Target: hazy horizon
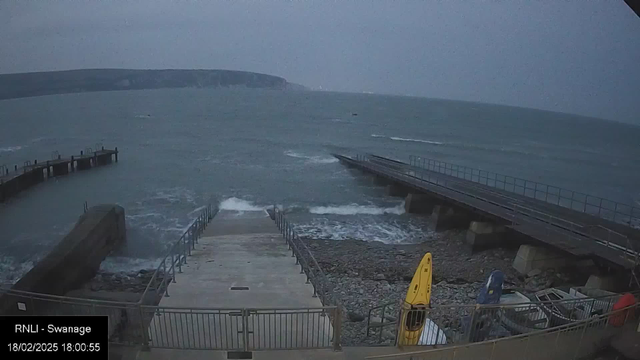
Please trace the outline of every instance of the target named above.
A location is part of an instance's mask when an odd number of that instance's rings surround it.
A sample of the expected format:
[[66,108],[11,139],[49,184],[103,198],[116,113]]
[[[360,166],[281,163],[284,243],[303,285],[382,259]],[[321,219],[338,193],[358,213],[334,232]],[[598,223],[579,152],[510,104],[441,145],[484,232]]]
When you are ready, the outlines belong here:
[[640,125],[640,103],[636,99],[640,82],[640,44],[634,36],[640,32],[640,20],[623,1],[584,1],[441,2],[431,1],[365,2],[216,1],[208,2],[151,0],[101,2],[90,0],[83,1],[29,2],[6,0],[0,3],[0,46],[5,49],[0,56],[0,73],[14,73],[98,68],[159,69],[218,69],[248,71],[278,76],[313,89],[355,93],[365,92],[488,103],[560,112]]

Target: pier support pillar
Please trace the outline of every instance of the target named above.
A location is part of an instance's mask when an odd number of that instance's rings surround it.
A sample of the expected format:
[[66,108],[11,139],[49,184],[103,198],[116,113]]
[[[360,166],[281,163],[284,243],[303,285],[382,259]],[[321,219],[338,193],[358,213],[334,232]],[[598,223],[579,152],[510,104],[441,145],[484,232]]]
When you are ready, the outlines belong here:
[[409,193],[405,199],[405,212],[409,213],[428,214],[432,212],[434,207],[434,203],[432,199],[425,195],[421,194]]
[[619,277],[614,276],[610,275],[609,276],[603,275],[598,275],[592,274],[588,279],[585,285],[585,288],[590,288],[603,290],[615,292],[619,290]]
[[431,219],[436,232],[458,228],[464,228],[468,227],[471,220],[471,217],[465,212],[457,210],[452,207],[441,205],[435,205],[432,212]]
[[91,158],[83,158],[81,159],[77,159],[76,161],[78,170],[86,170],[91,168]]
[[53,165],[53,167],[52,176],[56,176],[65,175],[69,173],[69,166],[67,162],[59,164]]
[[112,158],[111,154],[106,154],[108,155],[103,155],[97,156],[97,165],[103,166],[101,165],[106,165],[112,162]]
[[513,263],[513,267],[521,274],[526,275],[532,270],[537,269],[541,270],[551,268],[558,268],[567,265],[570,261],[566,255],[557,252],[546,248],[527,245],[521,245],[516,256]]
[[373,175],[372,180],[373,184],[375,185],[382,186],[386,186],[390,184],[390,182],[384,178],[380,176],[376,175]]
[[466,243],[471,246],[471,250],[475,251],[500,245],[504,239],[504,237],[506,230],[504,226],[498,225],[492,223],[475,221],[471,221],[469,228],[466,234]]
[[387,185],[386,192],[388,196],[401,197],[406,197],[409,193],[409,192],[405,187],[394,184]]

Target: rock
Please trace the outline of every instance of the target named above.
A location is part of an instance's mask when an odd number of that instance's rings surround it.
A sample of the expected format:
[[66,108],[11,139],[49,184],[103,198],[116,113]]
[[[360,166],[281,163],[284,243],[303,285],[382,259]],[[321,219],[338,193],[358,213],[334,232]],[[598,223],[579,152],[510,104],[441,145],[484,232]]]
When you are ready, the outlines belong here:
[[387,283],[388,284],[384,284],[382,287],[383,290],[388,291],[392,289],[392,286],[391,285]]
[[351,322],[361,322],[365,320],[365,318],[362,314],[354,312],[348,312],[348,317]]
[[385,275],[381,273],[377,274],[374,277],[375,280],[385,280]]
[[539,269],[534,269],[527,273],[528,278],[529,277],[534,277],[541,274],[543,272]]
[[470,298],[475,299],[477,296],[477,294],[473,292],[470,292],[466,295]]

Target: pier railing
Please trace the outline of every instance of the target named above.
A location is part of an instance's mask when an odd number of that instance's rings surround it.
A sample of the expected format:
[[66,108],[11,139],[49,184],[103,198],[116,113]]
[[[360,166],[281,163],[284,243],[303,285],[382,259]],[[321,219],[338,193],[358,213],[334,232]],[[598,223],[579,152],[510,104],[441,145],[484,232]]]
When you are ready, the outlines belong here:
[[640,207],[634,206],[571,190],[534,181],[454,164],[427,158],[415,156],[410,156],[409,165],[446,175],[455,177],[491,187],[557,205],[588,214],[598,216],[604,219],[640,228]]
[[332,306],[336,307],[336,311],[332,314],[332,323],[334,330],[334,345],[336,349],[340,348],[341,323],[342,319],[341,312],[344,308],[333,290],[333,286],[323,271],[312,253],[305,243],[301,240],[285,217],[283,212],[274,205],[273,210],[275,223],[282,234],[292,253],[292,257],[296,257],[296,265],[300,265],[300,273],[306,275],[307,283],[311,284],[313,288],[313,297],[318,296],[324,306]]
[[[168,296],[168,290],[170,282],[175,282],[176,268],[181,274],[183,265],[187,263],[187,257],[191,255],[191,251],[194,249],[199,237],[219,210],[217,205],[213,205],[210,203],[202,210],[197,218],[193,220],[178,240],[172,244],[169,250],[163,258],[154,272],[141,297],[140,303],[157,303],[162,296]],[[154,301],[150,301],[152,297]]]

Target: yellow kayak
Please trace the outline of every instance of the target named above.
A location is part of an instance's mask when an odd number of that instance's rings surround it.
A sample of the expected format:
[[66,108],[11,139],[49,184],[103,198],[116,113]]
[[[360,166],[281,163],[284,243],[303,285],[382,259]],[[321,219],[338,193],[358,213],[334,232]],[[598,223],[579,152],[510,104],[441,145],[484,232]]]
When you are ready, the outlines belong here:
[[407,292],[403,312],[402,322],[400,325],[400,331],[398,339],[399,345],[417,345],[425,324],[426,316],[426,310],[430,303],[432,276],[432,258],[431,253],[427,253],[420,262],[415,272]]

